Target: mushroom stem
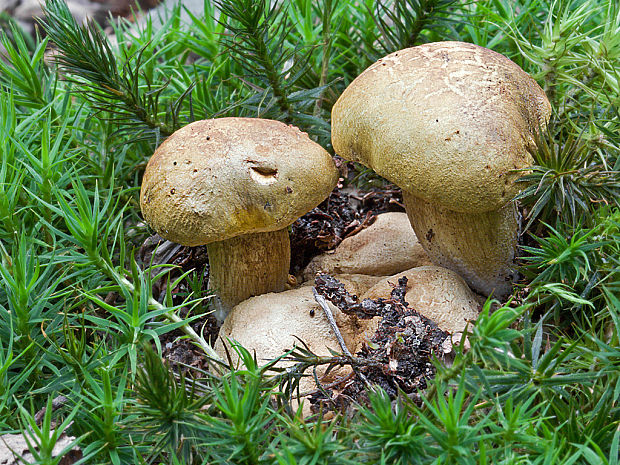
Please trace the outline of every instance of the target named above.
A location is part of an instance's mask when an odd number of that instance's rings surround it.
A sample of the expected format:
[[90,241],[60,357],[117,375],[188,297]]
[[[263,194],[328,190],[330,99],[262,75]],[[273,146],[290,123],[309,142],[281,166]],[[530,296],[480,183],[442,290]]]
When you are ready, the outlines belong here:
[[516,275],[514,260],[518,236],[518,215],[514,201],[498,210],[481,213],[465,213],[444,209],[403,191],[403,199],[410,222],[420,242],[434,263],[457,272],[473,290],[487,296],[491,294],[497,298],[503,298],[510,294]]
[[290,242],[287,228],[276,231],[241,235],[228,239],[211,243],[207,245],[210,268],[209,287],[217,293],[215,317],[221,322],[234,306],[250,297],[270,292],[279,292],[284,290],[287,282],[290,263]]

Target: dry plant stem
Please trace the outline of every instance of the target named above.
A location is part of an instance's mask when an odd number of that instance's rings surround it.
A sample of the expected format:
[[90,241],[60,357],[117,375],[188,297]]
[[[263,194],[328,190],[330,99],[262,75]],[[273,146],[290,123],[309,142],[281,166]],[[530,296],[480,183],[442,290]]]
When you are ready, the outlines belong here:
[[[62,395],[58,395],[53,399],[52,404],[52,411],[56,411],[67,403],[69,399],[67,397]],[[35,414],[34,418],[37,425],[41,425],[41,423],[46,413],[47,407],[48,406],[44,406]]]
[[234,306],[250,297],[271,292],[280,292],[285,290],[290,262],[290,242],[287,228],[271,232],[247,234],[216,242],[207,245],[210,268],[209,288],[215,291],[219,301],[216,305],[216,316],[221,322]]
[[[340,346],[345,356],[347,356],[352,362],[355,358],[349,350],[340,332],[332,312],[325,298],[317,292],[316,288],[313,286],[313,296],[324,312]],[[352,367],[359,378],[364,382],[367,387],[371,388],[371,384],[368,380],[362,373],[355,369],[354,365],[352,363]]]
[[317,289],[313,287],[313,294],[316,301],[320,305],[324,312],[342,350],[345,355],[353,359],[353,356],[349,350],[339,330],[336,322],[332,312],[327,303],[326,299],[315,290]]
[[465,213],[444,209],[403,191],[403,199],[410,222],[420,242],[434,263],[454,271],[462,277],[472,289],[487,296],[492,294],[497,298],[502,298],[510,294],[513,282],[516,277],[514,260],[518,236],[518,215],[514,203],[509,203],[500,210],[481,213]]

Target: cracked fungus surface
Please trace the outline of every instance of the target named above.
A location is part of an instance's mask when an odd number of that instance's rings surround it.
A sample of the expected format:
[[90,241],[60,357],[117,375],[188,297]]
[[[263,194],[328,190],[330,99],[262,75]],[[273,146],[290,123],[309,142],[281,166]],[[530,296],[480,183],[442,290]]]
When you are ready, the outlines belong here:
[[242,234],[273,231],[285,228],[328,196],[336,183],[338,174],[330,155],[298,128],[276,121],[253,118],[223,118],[195,122],[178,130],[159,147],[149,161],[143,178],[140,199],[142,212],[146,220],[161,236],[178,243],[191,246],[227,239]]
[[332,142],[337,154],[344,158],[362,163],[414,195],[455,211],[476,212],[495,210],[510,201],[518,191],[513,181],[521,175],[516,170],[528,167],[532,160],[527,147],[533,143],[533,133],[549,119],[551,109],[544,92],[533,79],[512,61],[500,54],[475,45],[457,42],[438,42],[402,50],[388,55],[372,65],[352,82],[332,108]]

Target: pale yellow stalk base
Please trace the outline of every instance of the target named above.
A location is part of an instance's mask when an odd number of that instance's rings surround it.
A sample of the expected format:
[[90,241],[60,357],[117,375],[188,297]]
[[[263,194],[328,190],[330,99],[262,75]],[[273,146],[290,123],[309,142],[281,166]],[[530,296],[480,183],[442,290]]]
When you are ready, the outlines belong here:
[[403,191],[404,202],[410,222],[420,242],[434,263],[457,272],[472,289],[486,296],[491,295],[501,299],[510,294],[516,274],[514,261],[518,236],[518,218],[515,203],[510,203],[499,210],[476,214],[459,212],[443,209]]
[[250,297],[270,292],[280,292],[285,290],[290,263],[290,242],[287,228],[277,231],[242,235],[229,239],[208,244],[207,249],[210,266],[209,288],[215,291],[218,297],[215,315],[221,322],[234,306]]

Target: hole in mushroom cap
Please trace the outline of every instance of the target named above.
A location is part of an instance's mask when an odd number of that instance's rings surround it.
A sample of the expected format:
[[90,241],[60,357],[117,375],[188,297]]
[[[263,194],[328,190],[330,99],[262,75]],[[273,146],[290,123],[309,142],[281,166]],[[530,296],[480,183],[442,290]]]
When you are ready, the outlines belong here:
[[250,168],[250,175],[252,179],[258,183],[265,185],[274,184],[277,180],[277,169],[261,166],[255,166]]

